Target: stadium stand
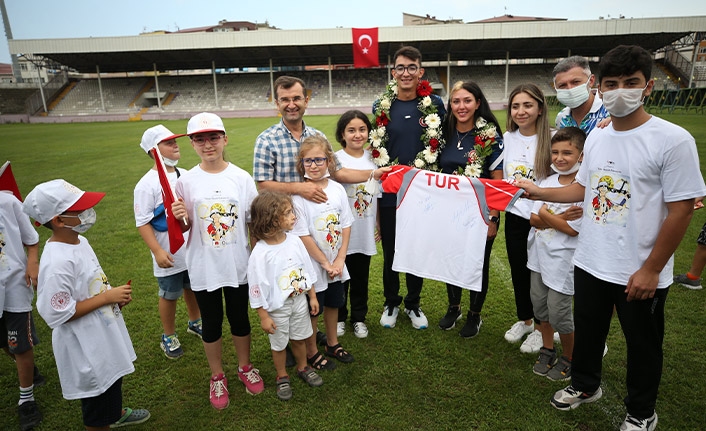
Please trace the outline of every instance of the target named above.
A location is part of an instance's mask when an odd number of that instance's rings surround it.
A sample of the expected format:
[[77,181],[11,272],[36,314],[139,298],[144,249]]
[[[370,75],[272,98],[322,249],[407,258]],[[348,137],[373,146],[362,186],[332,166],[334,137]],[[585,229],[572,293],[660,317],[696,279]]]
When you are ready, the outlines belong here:
[[29,97],[38,92],[37,88],[4,88],[0,91],[3,97],[0,97],[0,114],[26,114],[27,112],[26,101]]
[[[49,114],[50,116],[63,115],[84,115],[100,113],[102,109],[98,85],[98,81],[94,79],[80,81],[61,101]],[[140,108],[128,107],[131,102],[145,83],[145,78],[112,78],[101,80],[106,111],[110,113],[120,113],[137,112]]]

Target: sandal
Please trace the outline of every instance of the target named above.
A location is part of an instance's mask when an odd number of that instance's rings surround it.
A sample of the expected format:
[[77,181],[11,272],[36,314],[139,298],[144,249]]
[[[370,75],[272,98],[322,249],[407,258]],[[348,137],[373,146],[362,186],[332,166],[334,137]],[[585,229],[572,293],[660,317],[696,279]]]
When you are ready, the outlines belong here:
[[150,412],[144,409],[130,409],[132,408],[124,408],[125,412],[120,419],[116,422],[110,425],[110,428],[115,428],[132,425],[140,424],[146,422],[150,417]]
[[336,368],[336,364],[332,361],[328,360],[317,351],[311,358],[307,358],[307,363],[313,368],[317,370],[332,370]]
[[325,351],[326,356],[332,357],[344,363],[350,363],[354,362],[354,357],[342,347],[340,343],[333,346],[327,345]]

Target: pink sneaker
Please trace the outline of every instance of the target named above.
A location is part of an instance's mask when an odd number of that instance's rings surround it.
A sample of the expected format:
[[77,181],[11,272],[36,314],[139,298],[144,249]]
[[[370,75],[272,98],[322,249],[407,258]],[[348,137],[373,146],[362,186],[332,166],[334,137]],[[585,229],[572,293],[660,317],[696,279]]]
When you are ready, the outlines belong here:
[[246,390],[249,394],[254,395],[258,394],[264,391],[264,383],[262,379],[259,374],[259,370],[254,368],[252,364],[245,366],[242,371],[238,371],[238,376],[245,386]]
[[227,387],[227,380],[223,373],[217,375],[212,377],[210,381],[210,401],[212,405],[215,409],[221,410],[226,408],[229,404],[229,395]]

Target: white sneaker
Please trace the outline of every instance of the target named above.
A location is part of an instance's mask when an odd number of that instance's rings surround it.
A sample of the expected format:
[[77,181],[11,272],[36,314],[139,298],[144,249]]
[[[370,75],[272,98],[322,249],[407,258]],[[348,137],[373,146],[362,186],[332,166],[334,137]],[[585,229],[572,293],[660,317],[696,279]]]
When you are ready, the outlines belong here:
[[399,307],[395,307],[391,308],[389,306],[385,306],[383,313],[380,320],[380,324],[384,327],[389,328],[394,328],[395,326],[399,311]]
[[337,336],[339,337],[344,335],[345,333],[345,322],[337,322]]
[[633,416],[628,413],[625,420],[621,425],[619,429],[622,431],[653,431],[656,427],[658,420],[657,416],[655,412],[652,416],[646,419],[639,419]]
[[543,342],[541,332],[535,329],[526,339],[521,345],[520,350],[523,353],[537,353],[543,345]]
[[413,327],[416,329],[426,329],[428,326],[428,321],[426,317],[420,307],[415,309],[405,309],[405,313],[408,315],[412,322]]
[[354,335],[358,338],[366,338],[368,335],[368,331],[367,327],[364,322],[354,322],[353,325]]
[[505,334],[505,339],[509,342],[514,343],[520,341],[526,333],[527,334],[533,332],[534,328],[534,324],[527,325],[522,321],[517,321]]
[[558,332],[554,332],[553,337],[554,342],[556,343],[560,343],[561,341],[560,336]]
[[603,357],[605,357],[608,351],[608,347],[606,342],[603,353]]

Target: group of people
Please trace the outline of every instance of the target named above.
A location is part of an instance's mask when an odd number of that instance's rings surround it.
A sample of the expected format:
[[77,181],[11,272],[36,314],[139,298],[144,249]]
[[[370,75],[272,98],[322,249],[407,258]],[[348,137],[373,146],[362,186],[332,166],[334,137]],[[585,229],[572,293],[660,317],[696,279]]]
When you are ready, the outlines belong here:
[[[628,348],[626,417],[621,430],[654,430],[657,420],[655,405],[661,375],[664,303],[672,277],[672,256],[689,223],[695,198],[706,195],[693,137],[679,127],[646,113],[641,102],[652,90],[650,53],[637,46],[618,46],[601,59],[597,81],[584,57],[568,57],[554,67],[553,79],[559,101],[566,105],[550,128],[546,99],[536,84],[521,84],[510,93],[504,135],[480,87],[471,81],[455,83],[446,106],[426,89],[421,52],[407,45],[396,51],[388,90],[373,104],[374,122],[358,110],[341,115],[334,134],[342,149],[335,153],[325,135],[302,121],[309,99],[304,81],[284,75],[274,82],[274,99],[282,120],[260,134],[255,144],[252,175],[226,160],[227,132],[220,117],[200,112],[188,121],[186,134],[201,163],[187,171],[176,167],[180,154],[177,136],[160,124],[145,131],[140,145],[155,164],[135,186],[134,212],[138,231],[151,251],[159,292],[159,313],[163,329],[159,345],[168,359],[183,356],[175,321],[176,302],[183,294],[189,319],[185,330],[201,337],[211,373],[208,398],[216,410],[229,405],[228,384],[222,361],[223,303],[238,361],[238,377],[249,394],[262,393],[265,384],[250,359],[251,331],[247,304],[258,312],[261,328],[268,334],[276,374],[276,395],[283,401],[293,396],[288,366],[310,387],[324,384],[320,372],[356,360],[339,342],[349,318],[355,337],[367,338],[369,266],[378,241],[382,241],[384,302],[380,325],[395,328],[402,303],[414,329],[430,326],[420,306],[423,276],[406,273],[406,297],[401,297],[399,273],[407,239],[399,236],[411,215],[400,206],[405,193],[394,193],[422,167],[445,174],[484,178],[487,185],[514,183],[501,206],[479,201],[484,219],[475,235],[479,241],[471,289],[462,281],[447,282],[448,309],[437,325],[448,331],[462,318],[462,291],[470,291],[469,306],[460,336],[470,339],[479,333],[489,282],[490,252],[505,208],[505,236],[518,319],[504,335],[510,343],[525,339],[519,350],[539,354],[532,371],[553,380],[571,380],[571,384],[553,395],[551,404],[564,411],[601,398],[601,364],[612,313],[617,312]],[[145,422],[148,410],[122,408],[121,378],[134,371],[135,354],[120,309],[132,300],[130,284],[111,288],[84,234],[96,221],[94,207],[104,195],[83,191],[60,179],[38,185],[22,203],[0,193],[2,224],[12,275],[4,285],[3,330],[24,341],[7,346],[17,362],[20,385],[20,423],[28,429],[42,419],[32,395],[33,381],[41,376],[33,365],[31,347],[37,342],[31,315],[32,284],[38,285],[37,310],[53,331],[53,345],[64,398],[81,400],[86,429],[101,429]],[[162,159],[177,201],[165,209],[157,166]],[[177,253],[169,253],[168,219],[177,219],[186,243]],[[53,231],[38,261],[38,237],[27,216]],[[392,175],[405,182],[390,188]],[[318,317],[323,314],[324,332],[318,330]],[[555,330],[561,346],[561,356],[555,348]],[[394,164],[412,166],[394,172]]]

